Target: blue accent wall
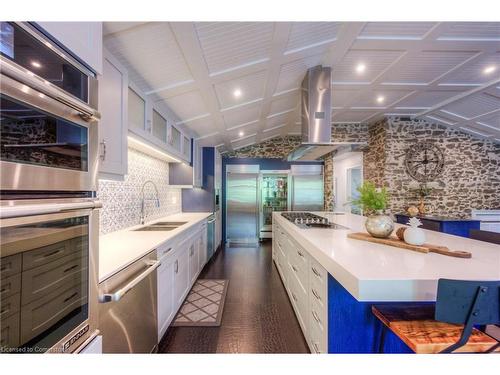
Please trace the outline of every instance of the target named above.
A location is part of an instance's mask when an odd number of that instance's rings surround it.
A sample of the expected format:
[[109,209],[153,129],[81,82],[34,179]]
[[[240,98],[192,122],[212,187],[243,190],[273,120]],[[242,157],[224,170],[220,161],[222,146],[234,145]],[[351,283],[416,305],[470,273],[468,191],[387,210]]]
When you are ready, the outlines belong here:
[[298,161],[294,162],[289,162],[283,159],[277,158],[222,158],[222,190],[221,194],[222,218],[222,233],[223,243],[226,239],[226,165],[233,165],[258,164],[261,170],[289,170],[292,165],[314,165],[312,164],[323,165],[323,161],[307,162],[302,162]]

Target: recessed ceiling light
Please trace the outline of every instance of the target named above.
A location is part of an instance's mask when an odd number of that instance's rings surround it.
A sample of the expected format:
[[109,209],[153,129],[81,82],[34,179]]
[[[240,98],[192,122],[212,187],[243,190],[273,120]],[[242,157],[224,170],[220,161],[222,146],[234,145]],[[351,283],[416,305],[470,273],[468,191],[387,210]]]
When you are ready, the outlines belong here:
[[244,136],[244,132],[242,131],[239,132],[239,137],[243,137]]
[[242,93],[243,92],[239,89],[235,89],[233,93],[234,97],[237,98],[241,97]]
[[362,63],[359,63],[356,67],[356,72],[361,74],[362,73],[366,70],[366,65]]
[[383,103],[385,101],[385,97],[381,95],[379,95],[376,99],[377,102],[379,103]]
[[37,61],[31,61],[31,65],[36,68],[41,68],[42,65]]
[[487,66],[483,71],[484,74],[489,74],[493,73],[496,69],[496,66],[490,65],[492,66]]

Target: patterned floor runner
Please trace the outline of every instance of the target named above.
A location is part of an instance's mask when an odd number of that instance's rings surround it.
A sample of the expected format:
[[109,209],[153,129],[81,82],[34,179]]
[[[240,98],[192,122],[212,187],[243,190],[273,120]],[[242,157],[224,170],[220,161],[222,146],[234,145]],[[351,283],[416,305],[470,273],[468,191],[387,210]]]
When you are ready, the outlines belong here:
[[189,293],[173,322],[172,326],[220,326],[222,318],[223,311],[227,290],[229,280],[215,279],[198,279]]

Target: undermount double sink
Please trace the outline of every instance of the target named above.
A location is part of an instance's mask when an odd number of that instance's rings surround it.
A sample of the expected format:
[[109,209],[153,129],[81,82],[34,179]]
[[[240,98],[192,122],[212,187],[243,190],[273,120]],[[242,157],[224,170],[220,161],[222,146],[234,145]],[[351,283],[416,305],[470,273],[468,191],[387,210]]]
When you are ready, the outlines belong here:
[[175,229],[187,223],[188,222],[159,222],[152,224],[135,229],[134,231],[170,231]]

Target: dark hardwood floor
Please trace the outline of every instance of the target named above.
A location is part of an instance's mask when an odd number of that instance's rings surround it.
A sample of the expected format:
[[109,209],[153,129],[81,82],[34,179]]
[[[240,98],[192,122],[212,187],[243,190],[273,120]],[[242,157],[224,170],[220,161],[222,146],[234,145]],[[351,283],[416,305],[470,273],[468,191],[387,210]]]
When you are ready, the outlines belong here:
[[206,265],[199,278],[221,278],[230,280],[221,327],[170,327],[159,345],[159,353],[309,353],[308,348],[277,270],[272,260],[271,242],[267,242],[255,248],[229,247],[220,249],[210,263]]

